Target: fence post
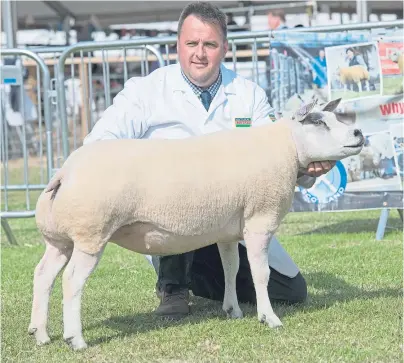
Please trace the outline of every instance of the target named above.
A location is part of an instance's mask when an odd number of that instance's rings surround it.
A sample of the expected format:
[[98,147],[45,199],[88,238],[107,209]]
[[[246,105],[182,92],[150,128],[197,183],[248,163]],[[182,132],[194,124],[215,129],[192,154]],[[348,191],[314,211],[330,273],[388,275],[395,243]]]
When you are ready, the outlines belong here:
[[1,225],[3,229],[10,244],[18,246],[18,243],[8,223],[7,219],[3,218],[1,218]]

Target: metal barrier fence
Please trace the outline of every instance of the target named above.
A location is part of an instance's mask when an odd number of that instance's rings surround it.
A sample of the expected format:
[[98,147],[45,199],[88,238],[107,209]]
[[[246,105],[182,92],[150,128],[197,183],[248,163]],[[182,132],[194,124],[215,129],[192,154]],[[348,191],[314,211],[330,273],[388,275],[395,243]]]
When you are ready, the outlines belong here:
[[[158,67],[165,65],[160,53],[154,46],[129,46],[125,49],[123,54],[115,49],[114,42],[110,42],[112,53],[105,49],[100,49],[99,46],[92,50],[77,50],[71,53],[65,62],[64,77],[60,84],[65,90],[65,103],[61,112],[56,95],[58,82],[57,75],[57,66],[60,57],[67,47],[42,47],[34,48],[33,51],[45,59],[45,63],[50,67],[52,92],[55,96],[52,100],[52,121],[54,128],[56,147],[56,164],[58,168],[63,158],[62,143],[62,134],[60,114],[65,114],[68,119],[70,134],[69,142],[72,149],[79,148],[82,140],[92,127],[101,114],[111,103],[113,96],[124,86],[116,81],[120,77],[125,83],[129,76],[144,76],[150,72],[146,59],[149,53],[156,55],[158,60]],[[122,74],[110,74],[110,67],[122,63]]]
[[[53,167],[53,157],[52,126],[50,120],[50,77],[48,68],[40,57],[31,51],[18,49],[12,50],[2,50],[1,55],[3,63],[1,67],[1,93],[0,128],[2,175],[2,199],[1,224],[10,242],[16,243],[8,223],[7,218],[16,218],[31,217],[35,215],[34,207],[37,195],[33,195],[34,191],[43,190],[49,180]],[[30,95],[37,100],[35,108],[33,101],[25,91],[23,70],[21,62],[16,57],[26,56],[35,62],[37,79],[42,80],[38,85],[36,94]],[[25,202],[14,203],[10,209],[10,201],[16,192],[25,191]],[[10,163],[16,164],[13,159],[16,155],[22,157],[22,169],[19,162],[16,167],[10,169]],[[39,131],[40,138],[35,138],[33,130],[36,126]],[[20,185],[16,180],[22,179]],[[27,108],[27,102],[32,106]]]
[[[32,61],[26,65],[35,68],[39,80],[39,68],[42,72],[42,88],[37,88],[38,138],[38,159],[42,159],[46,151],[47,164],[46,175],[42,163],[39,169],[40,177],[38,182],[29,180],[30,168],[33,157],[29,156],[26,147],[22,149],[24,183],[20,184],[8,183],[8,176],[4,177],[5,182],[2,188],[4,207],[2,214],[2,225],[11,241],[12,235],[6,218],[31,217],[35,215],[30,198],[26,196],[25,210],[20,212],[21,206],[15,206],[10,210],[6,193],[26,191],[26,195],[31,191],[42,190],[50,177],[54,166],[59,167],[68,156],[71,149],[76,149],[107,107],[111,105],[113,97],[123,88],[123,84],[132,76],[144,76],[157,68],[177,61],[176,46],[176,37],[166,37],[110,42],[84,42],[68,47],[52,47],[36,48],[32,52],[19,50],[2,50],[2,56],[28,56]],[[286,34],[309,32],[343,32],[381,28],[403,27],[402,21],[371,23],[340,26],[289,29],[270,32],[242,32],[229,34],[229,51],[224,63],[230,68],[257,83],[266,90],[270,102],[279,113],[284,108],[286,100],[295,94],[303,93],[308,86],[306,76],[308,71],[303,54],[296,58],[284,55],[270,48],[271,41]],[[6,127],[9,122],[2,111],[1,123],[2,127],[1,141],[4,146],[10,138],[10,133],[6,133]],[[3,172],[6,176],[9,171],[9,160],[8,147],[3,146],[2,151]],[[24,121],[21,126],[21,145],[26,145],[26,132],[28,123]],[[46,130],[46,149],[43,145],[43,132],[41,128],[44,122]]]

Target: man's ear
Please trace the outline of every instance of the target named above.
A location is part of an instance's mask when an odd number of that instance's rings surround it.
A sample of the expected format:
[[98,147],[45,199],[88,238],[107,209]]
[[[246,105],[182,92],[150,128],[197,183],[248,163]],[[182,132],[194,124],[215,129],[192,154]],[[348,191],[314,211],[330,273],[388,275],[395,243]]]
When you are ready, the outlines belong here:
[[332,112],[336,109],[340,102],[342,98],[337,98],[339,99],[333,100],[329,102],[324,106],[322,110],[325,111]]
[[223,59],[224,59],[228,51],[229,46],[228,44],[228,40],[225,40],[224,42]]

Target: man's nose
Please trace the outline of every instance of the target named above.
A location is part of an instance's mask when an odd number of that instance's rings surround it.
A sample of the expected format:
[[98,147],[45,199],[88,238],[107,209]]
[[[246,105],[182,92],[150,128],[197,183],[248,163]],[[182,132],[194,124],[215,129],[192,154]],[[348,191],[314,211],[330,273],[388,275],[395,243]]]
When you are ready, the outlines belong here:
[[200,58],[204,57],[204,49],[203,44],[199,44],[196,50],[196,55]]

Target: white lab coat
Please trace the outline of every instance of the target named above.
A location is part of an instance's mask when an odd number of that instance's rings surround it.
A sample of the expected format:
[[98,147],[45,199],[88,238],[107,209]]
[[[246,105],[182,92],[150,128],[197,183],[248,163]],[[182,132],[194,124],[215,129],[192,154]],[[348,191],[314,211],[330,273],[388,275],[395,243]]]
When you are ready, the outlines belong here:
[[[93,131],[84,139],[84,144],[99,140],[115,138],[172,139],[183,138],[205,134],[235,127],[235,118],[251,118],[252,126],[272,122],[269,116],[275,111],[269,104],[264,90],[254,83],[221,66],[222,76],[222,83],[207,112],[193,91],[183,78],[179,64],[174,64],[156,70],[146,77],[133,77],[127,81],[123,90],[115,97],[111,106],[106,109],[102,117],[94,126]],[[269,265],[280,273],[289,277],[295,277],[300,270],[275,238],[270,243],[269,254]],[[150,262],[152,257],[146,256]]]

